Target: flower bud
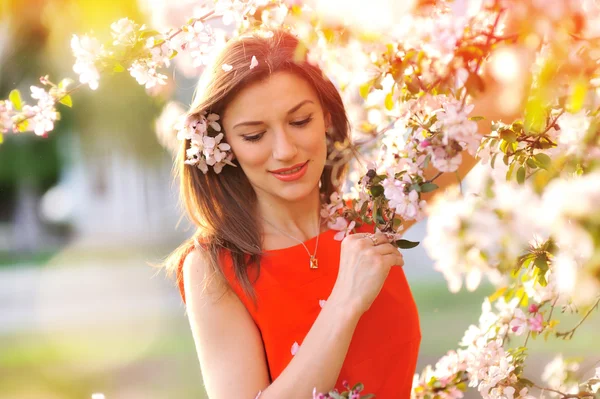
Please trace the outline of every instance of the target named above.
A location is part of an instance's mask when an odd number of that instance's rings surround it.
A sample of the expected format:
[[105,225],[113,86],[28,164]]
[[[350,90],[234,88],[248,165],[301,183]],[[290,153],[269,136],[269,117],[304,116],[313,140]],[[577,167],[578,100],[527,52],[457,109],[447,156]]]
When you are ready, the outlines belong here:
[[529,312],[532,313],[537,313],[539,309],[539,306],[536,304],[531,304],[529,307]]

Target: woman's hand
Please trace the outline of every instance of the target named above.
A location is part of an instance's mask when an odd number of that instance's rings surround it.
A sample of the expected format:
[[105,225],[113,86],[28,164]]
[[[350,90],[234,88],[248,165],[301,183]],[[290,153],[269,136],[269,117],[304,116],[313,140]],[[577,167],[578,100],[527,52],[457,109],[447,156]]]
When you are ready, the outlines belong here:
[[336,302],[345,307],[355,316],[360,317],[371,305],[380,292],[392,266],[404,266],[403,256],[397,248],[392,245],[386,235],[382,233],[372,234],[359,233],[346,236],[342,243],[338,276],[331,295],[328,302]]

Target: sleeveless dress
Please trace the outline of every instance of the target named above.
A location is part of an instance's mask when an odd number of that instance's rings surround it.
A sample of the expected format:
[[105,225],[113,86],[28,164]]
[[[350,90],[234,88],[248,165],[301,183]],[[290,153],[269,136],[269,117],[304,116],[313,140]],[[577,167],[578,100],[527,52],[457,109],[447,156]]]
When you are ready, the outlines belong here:
[[[235,282],[231,258],[225,255],[220,258],[225,274],[235,292],[248,310],[261,333],[266,355],[271,381],[276,379],[292,359],[295,345],[300,345],[320,312],[323,302],[330,294],[336,280],[340,258],[341,242],[333,239],[337,231],[329,230],[320,234],[317,256],[319,269],[309,269],[309,256],[302,245],[266,251],[261,261],[259,278],[254,285],[257,298],[256,306],[244,293],[240,285]],[[343,390],[342,382],[346,381],[351,385],[360,382],[364,384],[363,394],[373,393],[380,399],[409,399],[421,338],[421,334],[418,311],[402,267],[392,267],[379,295],[360,319],[354,333],[336,385],[339,391]],[[181,268],[183,264],[183,256],[178,273],[178,280],[181,297],[185,301]],[[373,226],[363,225],[357,232],[373,232]],[[305,242],[310,251],[314,248],[316,236]],[[250,271],[251,282],[257,276]]]

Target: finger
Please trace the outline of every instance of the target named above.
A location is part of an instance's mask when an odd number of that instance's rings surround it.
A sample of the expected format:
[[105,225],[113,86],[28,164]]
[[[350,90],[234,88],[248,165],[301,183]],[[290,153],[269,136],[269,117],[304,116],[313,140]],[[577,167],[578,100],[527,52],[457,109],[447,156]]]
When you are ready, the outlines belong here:
[[374,234],[369,234],[362,238],[371,242],[373,246],[379,246],[383,244],[389,243],[389,238],[383,233],[372,233]]
[[386,244],[381,244],[374,247],[371,249],[380,255],[393,254],[395,254],[402,256],[402,255],[397,247],[396,247],[390,243],[384,243]]
[[390,267],[396,266],[400,267],[404,266],[404,260],[402,256],[398,253],[396,254],[388,254],[382,255],[382,259],[385,265],[389,266]]

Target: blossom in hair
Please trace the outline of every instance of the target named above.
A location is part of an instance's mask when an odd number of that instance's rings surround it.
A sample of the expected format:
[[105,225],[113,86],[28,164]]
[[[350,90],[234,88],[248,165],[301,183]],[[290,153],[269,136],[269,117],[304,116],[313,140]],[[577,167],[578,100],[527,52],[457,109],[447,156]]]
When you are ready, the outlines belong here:
[[251,60],[250,67],[248,68],[252,69],[258,65],[258,62],[255,56],[253,56]]
[[208,113],[188,115],[177,124],[176,128],[178,132],[177,136],[178,140],[191,140],[190,148],[186,152],[186,159],[184,163],[190,165],[195,166],[205,174],[208,173],[209,166],[213,167],[215,173],[220,173],[225,164],[235,166],[231,161],[233,158],[230,145],[222,141],[224,137],[219,123],[220,115],[213,113]]

